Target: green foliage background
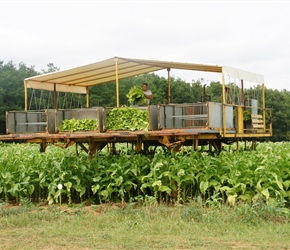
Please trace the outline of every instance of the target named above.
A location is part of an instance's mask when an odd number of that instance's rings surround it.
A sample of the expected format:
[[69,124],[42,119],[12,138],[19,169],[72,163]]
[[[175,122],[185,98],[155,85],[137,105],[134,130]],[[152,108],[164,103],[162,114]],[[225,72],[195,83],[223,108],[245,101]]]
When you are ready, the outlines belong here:
[[[34,76],[40,74],[52,72],[59,70],[53,63],[49,63],[46,70],[36,71],[33,66],[27,66],[23,63],[16,65],[11,61],[5,64],[4,61],[0,61],[0,134],[6,134],[6,123],[5,112],[9,110],[24,110],[24,93],[23,80],[28,77]],[[266,106],[273,109],[273,137],[269,139],[272,141],[282,141],[290,139],[290,92],[286,90],[279,91],[265,88]],[[126,95],[132,87],[137,85],[141,86],[145,82],[149,83],[149,88],[153,93],[154,97],[151,101],[151,104],[163,104],[167,103],[167,79],[159,76],[154,74],[147,74],[121,80],[119,85],[120,89],[120,105],[129,105]],[[187,82],[179,78],[171,77],[171,84],[172,102],[177,103],[187,103],[203,101],[203,79],[198,79]],[[115,83],[111,82],[90,88],[90,107],[116,107],[116,90]],[[52,93],[46,91],[34,90],[29,89],[28,96],[29,100],[29,110],[39,110],[53,107],[53,97]],[[81,95],[66,93],[58,93],[57,104],[57,108],[78,108],[85,107],[85,97]],[[212,82],[205,87],[206,95],[211,97],[211,101],[220,102],[221,98],[222,88],[220,82]]]

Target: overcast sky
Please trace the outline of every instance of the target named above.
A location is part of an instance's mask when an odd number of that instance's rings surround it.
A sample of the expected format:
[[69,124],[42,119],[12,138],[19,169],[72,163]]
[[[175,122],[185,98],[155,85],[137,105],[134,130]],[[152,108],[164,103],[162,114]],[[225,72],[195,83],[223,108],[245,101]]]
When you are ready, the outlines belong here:
[[[116,56],[132,58],[194,63],[212,64],[221,66],[225,65],[264,75],[266,87],[280,90],[285,89],[290,90],[290,1],[164,1],[160,0],[148,1],[96,1],[6,1],[0,0],[0,60],[7,64],[10,60],[16,65],[22,62],[29,66],[35,66],[35,70],[47,69],[47,64],[51,63],[63,70],[104,60]],[[172,71],[172,75],[188,81],[204,78],[206,80],[213,80],[211,75],[201,72],[197,75],[192,72]]]

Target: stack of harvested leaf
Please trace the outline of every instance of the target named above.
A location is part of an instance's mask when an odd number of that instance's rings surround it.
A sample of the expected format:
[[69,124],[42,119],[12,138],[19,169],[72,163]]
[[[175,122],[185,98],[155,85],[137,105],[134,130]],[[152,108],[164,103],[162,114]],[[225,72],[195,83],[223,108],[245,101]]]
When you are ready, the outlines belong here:
[[78,131],[84,131],[97,130],[98,128],[98,120],[96,119],[79,119],[71,118],[73,119],[64,120],[60,126],[58,126],[58,130],[62,132],[63,131],[73,132]]
[[148,115],[148,111],[146,110],[140,110],[136,108],[126,107],[123,107],[119,108],[114,108],[109,111],[107,116],[106,119],[106,129],[111,130],[132,130],[130,131],[139,130],[143,130],[148,131],[148,119],[149,121]]

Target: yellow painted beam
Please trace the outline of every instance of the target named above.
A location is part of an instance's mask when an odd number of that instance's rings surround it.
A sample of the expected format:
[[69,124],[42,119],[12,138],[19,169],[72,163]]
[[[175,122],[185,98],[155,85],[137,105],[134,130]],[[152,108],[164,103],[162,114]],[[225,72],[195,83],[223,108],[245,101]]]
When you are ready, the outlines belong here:
[[28,107],[28,103],[27,88],[27,81],[24,81],[24,92],[25,106],[25,111],[27,111]]
[[223,136],[227,135],[226,134],[226,106],[225,91],[225,83],[224,74],[222,74],[222,102],[223,106],[222,104],[223,108]]
[[120,106],[119,101],[119,84],[118,69],[118,58],[115,58],[115,69],[116,85],[116,106],[118,107]]
[[86,106],[88,109],[89,105],[89,87],[86,87]]
[[168,74],[168,103],[171,103],[172,99],[171,101],[171,94],[170,87],[171,89],[170,84],[170,68],[167,68]]
[[243,119],[243,108],[242,106],[238,106],[237,112],[238,116],[237,118],[238,120],[238,130],[237,128],[239,134],[243,133],[244,128]]

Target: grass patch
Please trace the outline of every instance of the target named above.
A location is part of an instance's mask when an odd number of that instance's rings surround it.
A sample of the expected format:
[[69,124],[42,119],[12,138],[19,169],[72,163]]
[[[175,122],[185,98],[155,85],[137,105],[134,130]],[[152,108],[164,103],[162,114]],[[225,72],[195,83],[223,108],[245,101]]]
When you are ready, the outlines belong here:
[[265,217],[262,213],[257,213],[258,208],[246,205],[214,207],[206,207],[195,203],[181,206],[154,205],[138,206],[134,204],[115,204],[92,205],[88,206],[80,205],[69,206],[65,205],[54,205],[41,207],[32,205],[28,207],[6,205],[2,205],[0,209],[0,243],[1,249],[290,249],[289,230],[290,232],[290,217],[282,214]]

